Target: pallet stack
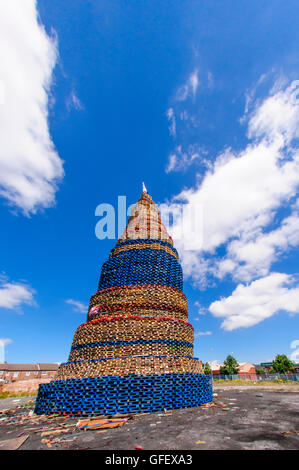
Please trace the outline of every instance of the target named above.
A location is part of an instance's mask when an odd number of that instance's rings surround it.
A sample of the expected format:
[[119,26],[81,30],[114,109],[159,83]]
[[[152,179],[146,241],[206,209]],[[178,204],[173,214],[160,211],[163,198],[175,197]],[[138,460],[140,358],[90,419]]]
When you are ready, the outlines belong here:
[[193,356],[194,331],[188,320],[187,300],[182,291],[183,278],[177,252],[163,224],[157,206],[144,190],[133,210],[126,229],[111,252],[108,260],[103,264],[97,292],[91,298],[86,322],[78,327],[75,333],[68,361],[61,365],[52,383],[40,385],[35,411],[38,415],[56,413],[88,415],[140,412],[152,412],[162,410],[197,406],[212,400],[211,377],[203,374],[202,363]]

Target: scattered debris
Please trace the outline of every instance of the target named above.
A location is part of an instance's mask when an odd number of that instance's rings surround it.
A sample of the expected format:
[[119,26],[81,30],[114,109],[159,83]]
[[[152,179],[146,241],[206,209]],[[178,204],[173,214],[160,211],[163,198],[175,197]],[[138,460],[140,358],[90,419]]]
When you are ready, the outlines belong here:
[[104,428],[114,428],[122,426],[127,422],[128,418],[123,418],[118,420],[112,419],[105,419],[90,421],[92,420],[79,421],[77,425],[80,429],[89,430],[94,430]]
[[[58,414],[46,415],[35,415],[32,409],[16,402],[14,408],[0,409],[0,423],[1,433],[0,450],[30,448],[43,448],[47,450],[66,449],[86,450],[91,449],[100,449],[112,447],[115,438],[118,443],[126,435],[126,444],[132,449],[143,450],[144,448],[134,444],[139,441],[142,430],[149,435],[150,441],[142,441],[145,448],[155,444],[156,432],[164,425],[163,432],[167,433],[168,426],[174,426],[179,423],[178,432],[173,436],[176,448],[181,445],[180,440],[184,441],[186,437],[186,429],[190,429],[190,419],[193,415],[193,410],[167,410],[153,413],[101,415],[89,417],[82,415],[75,415],[71,416]],[[199,420],[204,420],[209,416],[224,422],[240,418],[242,425],[246,429],[252,426],[251,414],[255,417],[260,411],[264,409],[268,399],[267,393],[260,394],[256,390],[252,393],[250,402],[244,401],[245,391],[242,396],[235,394],[236,398],[231,398],[229,394],[224,395],[219,392],[219,398],[214,397],[213,402],[204,404],[197,408],[193,423],[197,424]],[[284,422],[280,419],[275,430],[275,435],[280,448],[288,448],[297,444],[299,433],[299,428],[293,430],[294,422],[289,420]],[[234,429],[227,428],[223,431],[221,448],[229,448],[235,438]],[[194,443],[191,433],[188,438],[191,446],[207,444],[202,449],[211,448],[214,442],[200,440]],[[128,434],[125,429],[112,432],[111,429],[122,426],[132,419],[136,421],[128,423]],[[260,401],[255,400],[255,395],[263,395],[264,400]],[[85,430],[94,430],[94,433],[84,433]],[[226,415],[222,411],[235,411]],[[167,420],[161,420],[166,416],[173,416]],[[249,409],[240,409],[245,405]],[[105,432],[105,436],[96,436]],[[200,432],[203,436],[207,434]],[[8,403],[4,404],[9,407]],[[27,444],[23,445],[26,440]]]
[[41,436],[44,437],[52,435],[57,435],[62,433],[66,433],[69,432],[69,429],[56,429],[47,431],[41,433]]
[[41,442],[47,446],[49,448],[53,447],[52,446],[49,439],[42,439]]
[[78,439],[76,438],[78,437],[74,437],[72,438],[62,439],[58,439],[58,438],[51,441],[51,444],[56,443],[65,443],[72,442]]

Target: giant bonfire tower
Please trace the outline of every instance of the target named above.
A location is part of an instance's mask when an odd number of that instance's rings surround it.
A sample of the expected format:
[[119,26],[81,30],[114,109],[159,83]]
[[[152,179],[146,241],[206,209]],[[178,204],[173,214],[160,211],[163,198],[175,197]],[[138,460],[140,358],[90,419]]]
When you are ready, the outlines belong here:
[[144,188],[141,197],[134,207],[126,229],[112,250],[108,260],[103,264],[97,292],[91,297],[87,321],[78,327],[75,333],[68,362],[61,364],[53,382],[40,385],[34,413],[41,414],[58,413],[88,415],[109,414],[135,412],[153,412],[165,409],[192,407],[212,401],[211,377],[203,374],[202,363],[193,357],[194,330],[188,320],[187,299],[182,291],[183,283],[182,271],[173,242],[161,220],[157,206]]

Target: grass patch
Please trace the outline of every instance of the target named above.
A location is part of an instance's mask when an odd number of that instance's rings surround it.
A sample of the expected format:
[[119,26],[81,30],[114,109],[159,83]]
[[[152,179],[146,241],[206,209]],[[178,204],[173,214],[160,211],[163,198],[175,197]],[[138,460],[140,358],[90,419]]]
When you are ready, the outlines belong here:
[[242,380],[238,379],[234,380],[229,380],[221,379],[219,380],[215,380],[213,381],[213,385],[221,384],[222,385],[249,385],[253,386],[260,385],[284,385],[299,386],[299,382],[297,382],[290,380],[276,379],[278,380],[262,380],[258,381],[246,380]]
[[11,398],[28,397],[32,397],[37,395],[37,392],[33,392],[33,391],[31,392],[0,392],[0,399]]

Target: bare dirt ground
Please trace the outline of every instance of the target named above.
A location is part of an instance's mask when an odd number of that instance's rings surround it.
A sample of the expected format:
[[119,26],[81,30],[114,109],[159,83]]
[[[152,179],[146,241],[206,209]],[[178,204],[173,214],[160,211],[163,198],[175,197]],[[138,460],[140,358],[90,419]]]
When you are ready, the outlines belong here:
[[20,450],[33,449],[70,449],[135,450],[135,445],[147,450],[181,450],[202,449],[217,450],[228,449],[232,450],[299,449],[299,388],[292,386],[216,386],[214,388],[214,404],[194,408],[123,417],[129,419],[120,427],[111,429],[83,430],[77,425],[79,418],[37,416],[33,415],[34,397],[10,398],[0,400],[0,449],[10,448],[13,444],[17,446],[24,440],[19,447]]

